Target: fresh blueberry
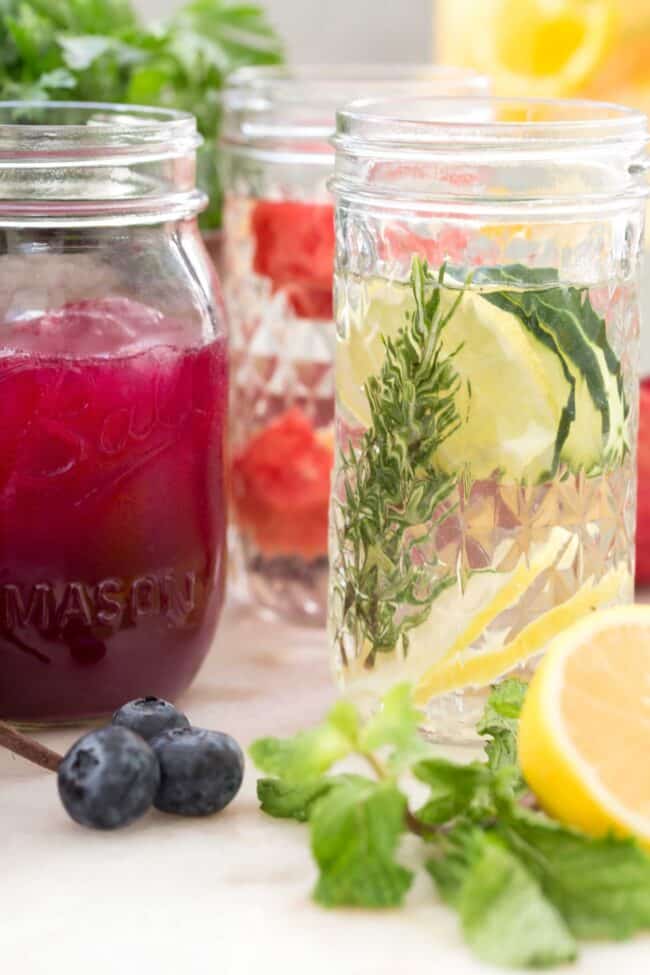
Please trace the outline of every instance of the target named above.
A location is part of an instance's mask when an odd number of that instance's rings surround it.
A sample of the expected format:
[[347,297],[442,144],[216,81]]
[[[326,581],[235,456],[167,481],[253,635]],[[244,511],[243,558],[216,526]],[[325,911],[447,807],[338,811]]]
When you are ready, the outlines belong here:
[[99,829],[112,829],[124,826],[142,816],[152,805],[160,780],[160,771],[155,754],[145,740],[127,728],[112,725],[87,734],[77,741],[65,755],[58,769],[58,787],[61,800],[70,817],[82,825]]
[[201,816],[220,811],[235,797],[242,783],[244,767],[244,757],[241,749],[235,740],[227,734],[192,727],[175,729],[164,732],[152,740],[151,744],[160,764],[160,785],[154,800],[155,807],[164,812],[188,816]]
[[128,728],[148,741],[164,731],[176,728],[189,728],[190,724],[185,714],[177,710],[174,705],[162,699],[152,696],[147,696],[126,703],[113,714],[112,724],[123,726]]

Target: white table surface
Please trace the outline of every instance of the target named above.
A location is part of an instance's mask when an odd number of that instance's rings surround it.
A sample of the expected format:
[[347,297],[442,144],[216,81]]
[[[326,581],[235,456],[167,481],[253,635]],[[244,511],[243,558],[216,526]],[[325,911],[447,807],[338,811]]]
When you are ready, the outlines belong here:
[[[58,801],[54,776],[2,751],[0,757],[0,972],[15,975],[251,975],[260,971],[267,975],[467,975],[497,971],[474,960],[462,942],[454,914],[437,902],[428,877],[421,872],[404,909],[379,912],[352,910],[325,911],[311,902],[309,894],[315,878],[304,826],[269,819],[258,811],[255,795],[255,771],[249,764],[244,785],[236,801],[221,815],[201,820],[183,820],[154,813],[126,830],[103,834],[81,829],[68,819]],[[252,619],[233,607],[227,611],[215,648],[183,704],[194,724],[230,731],[245,746],[261,734],[285,734],[318,720],[334,695],[329,676],[325,634]],[[579,963],[562,971],[591,975],[646,975],[650,969],[650,935],[624,944],[583,947]],[[41,734],[40,738],[52,747],[63,750],[79,735],[79,728]],[[413,863],[419,847],[405,842],[404,861]]]

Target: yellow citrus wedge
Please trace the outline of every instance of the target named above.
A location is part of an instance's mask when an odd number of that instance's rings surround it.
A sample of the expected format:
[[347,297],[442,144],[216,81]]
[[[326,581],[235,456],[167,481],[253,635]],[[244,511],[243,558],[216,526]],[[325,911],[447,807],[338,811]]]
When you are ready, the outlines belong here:
[[530,685],[521,716],[519,735],[519,758],[524,776],[545,810],[563,822],[595,836],[613,832],[619,835],[633,835],[650,848],[650,620],[650,606],[627,605],[599,611],[583,619],[556,636]]
[[432,696],[470,686],[483,686],[492,682],[539,653],[560,632],[577,620],[621,596],[631,589],[631,580],[629,570],[626,565],[620,565],[597,581],[589,579],[572,597],[545,613],[522,629],[512,640],[504,644],[499,640],[496,644],[480,651],[462,651],[451,654],[443,661],[428,671],[416,688],[415,697],[418,704],[425,704]]
[[472,58],[475,66],[492,77],[497,94],[509,96],[535,96],[548,97],[574,93],[583,87],[597,72],[609,54],[617,35],[618,20],[616,3],[612,0],[501,0],[495,4],[485,5],[490,11],[490,17],[484,15],[473,31]]
[[[565,559],[569,562],[574,558],[578,539],[565,529],[555,525],[544,542],[533,545],[529,554],[520,556],[511,572],[485,570],[472,573],[467,580],[461,596],[456,585],[447,589],[436,599],[426,620],[410,631],[408,653],[378,654],[372,669],[365,666],[366,657],[371,651],[370,644],[357,660],[349,664],[348,673],[353,673],[356,685],[389,687],[398,680],[408,679],[416,684],[416,695],[430,674],[434,675],[475,641],[500,614],[516,603],[542,573]],[[509,559],[513,546],[511,542],[504,542],[495,552],[493,564],[497,565]]]

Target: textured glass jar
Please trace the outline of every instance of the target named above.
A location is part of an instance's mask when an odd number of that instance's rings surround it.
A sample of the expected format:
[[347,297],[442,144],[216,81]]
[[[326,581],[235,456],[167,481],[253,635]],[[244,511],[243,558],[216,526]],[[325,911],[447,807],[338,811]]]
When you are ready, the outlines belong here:
[[192,115],[129,106],[3,103],[0,112],[0,716],[30,722],[70,720],[105,714],[127,700],[147,693],[174,698],[190,683],[212,642],[222,602],[224,577],[224,455],[227,385],[224,315],[214,271],[204,251],[195,220],[206,199],[195,187],[195,150],[200,141]]
[[337,361],[336,455],[330,530],[330,628],[337,674],[350,693],[369,702],[396,680],[411,680],[431,733],[443,740],[470,738],[490,683],[512,674],[525,678],[557,630],[597,607],[633,598],[639,316],[639,264],[644,228],[646,119],[632,110],[594,103],[478,100],[454,106],[476,120],[452,119],[452,106],[442,98],[359,101],[338,114],[334,187],[337,229],[336,281]]
[[257,606],[297,622],[324,624],[327,586],[327,512],[333,448],[334,387],[333,382],[334,327],[332,322],[333,208],[327,185],[333,166],[332,138],[336,108],[351,98],[367,93],[428,91],[434,94],[462,95],[486,91],[486,81],[471,72],[425,66],[365,65],[242,70],[234,75],[226,92],[224,125],[225,245],[224,283],[231,325],[232,373],[232,506],[239,537],[234,541],[240,586]]

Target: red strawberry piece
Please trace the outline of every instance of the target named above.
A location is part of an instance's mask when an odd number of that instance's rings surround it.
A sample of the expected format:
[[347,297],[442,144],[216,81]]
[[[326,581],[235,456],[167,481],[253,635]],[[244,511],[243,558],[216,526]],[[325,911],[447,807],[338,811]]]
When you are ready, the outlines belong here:
[[333,207],[329,204],[319,204],[290,201],[260,200],[256,204],[251,215],[251,230],[255,245],[253,267],[255,272],[270,279],[274,293],[281,291],[285,293],[291,309],[300,318],[330,320],[333,316],[332,293],[332,280],[335,245]]
[[298,555],[310,559],[326,554],[330,475],[333,461],[332,446],[321,432],[317,432],[299,409],[293,408],[273,421],[250,439],[248,443],[234,458],[232,468],[232,491],[234,511],[240,527],[252,536],[260,550],[266,555]]
[[388,227],[385,231],[381,249],[386,260],[411,259],[415,254],[425,259],[433,267],[438,267],[446,261],[463,262],[469,239],[465,233],[455,226],[444,227],[435,237],[422,237],[413,232],[405,225],[397,223]]

